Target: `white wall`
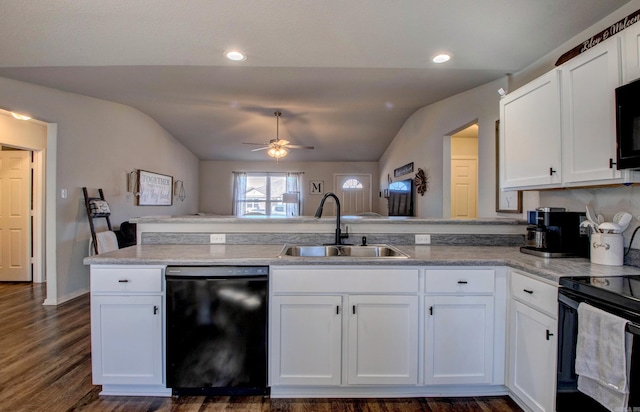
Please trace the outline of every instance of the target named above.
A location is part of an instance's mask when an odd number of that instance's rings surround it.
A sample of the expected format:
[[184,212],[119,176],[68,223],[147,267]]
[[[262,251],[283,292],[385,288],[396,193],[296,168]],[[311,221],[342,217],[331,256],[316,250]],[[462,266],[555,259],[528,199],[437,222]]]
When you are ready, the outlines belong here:
[[[386,203],[383,212],[375,210],[380,189],[377,181],[378,175],[378,162],[292,162],[287,160],[277,163],[273,160],[263,162],[221,161],[200,161],[200,211],[223,215],[232,215],[232,205],[233,171],[260,172],[304,172],[301,191],[302,201],[302,215],[312,217],[323,195],[309,195],[309,181],[324,181],[326,192],[334,191],[333,182],[335,173],[372,174],[372,204],[375,212],[386,214]],[[331,214],[333,209],[328,207],[323,215]]]
[[[141,112],[128,106],[7,79],[0,77],[0,108],[30,114],[33,118],[58,124],[57,155],[57,214],[56,218],[57,242],[57,300],[61,301],[87,290],[89,285],[88,268],[81,263],[88,251],[89,228],[81,188],[86,185],[95,195],[98,188],[102,188],[112,210],[111,221],[115,227],[132,217],[145,215],[193,213],[197,212],[199,180],[198,159],[152,119]],[[174,205],[169,207],[151,207],[135,206],[131,194],[126,192],[126,175],[132,169],[141,169],[171,175],[176,179],[184,180],[187,198],[184,202],[174,199]],[[59,191],[64,188],[68,190],[68,199],[61,199]]]
[[[499,216],[495,211],[496,170],[495,153],[495,123],[499,118],[499,98],[498,89],[506,87],[507,81],[505,77],[435,103],[420,109],[407,120],[381,158],[379,183],[382,189],[387,188],[387,175],[393,176],[393,169],[413,161],[415,170],[421,168],[429,173],[429,191],[423,196],[417,195],[417,217],[444,217],[443,204],[448,206],[448,185],[449,173],[443,170],[443,157],[447,157],[450,149],[444,146],[445,138],[476,121],[478,125],[478,217],[492,217]],[[511,213],[502,217],[514,217]],[[525,205],[531,202],[526,198]],[[443,199],[445,191],[447,199]]]

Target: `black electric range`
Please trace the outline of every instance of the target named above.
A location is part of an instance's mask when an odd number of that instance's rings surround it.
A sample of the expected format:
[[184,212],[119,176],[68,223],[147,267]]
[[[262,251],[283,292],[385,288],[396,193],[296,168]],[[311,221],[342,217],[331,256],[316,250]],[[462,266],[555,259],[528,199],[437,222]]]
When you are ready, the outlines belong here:
[[560,286],[568,289],[572,292],[588,299],[592,299],[609,307],[616,307],[620,310],[627,312],[640,317],[640,275],[627,275],[623,276],[595,277],[569,277],[561,278],[559,282]]
[[634,275],[598,277],[571,277],[561,278],[559,282],[560,286],[558,293],[558,341],[556,407],[556,412],[572,412],[576,410],[594,412],[604,412],[608,410],[595,400],[577,390],[577,377],[575,370],[576,349],[578,328],[578,307],[582,302],[628,320],[626,331],[635,336],[632,345],[632,353],[630,361],[629,394],[628,410],[640,410],[640,350],[640,276]]

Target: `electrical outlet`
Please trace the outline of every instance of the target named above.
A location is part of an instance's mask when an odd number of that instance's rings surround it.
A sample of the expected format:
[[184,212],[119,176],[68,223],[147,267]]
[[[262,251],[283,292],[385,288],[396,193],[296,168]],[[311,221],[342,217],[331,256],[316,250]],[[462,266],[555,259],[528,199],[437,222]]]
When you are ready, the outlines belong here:
[[431,242],[431,238],[430,234],[416,234],[415,237],[415,244],[430,244]]
[[210,243],[213,244],[218,244],[225,243],[226,241],[226,235],[224,234],[210,234]]

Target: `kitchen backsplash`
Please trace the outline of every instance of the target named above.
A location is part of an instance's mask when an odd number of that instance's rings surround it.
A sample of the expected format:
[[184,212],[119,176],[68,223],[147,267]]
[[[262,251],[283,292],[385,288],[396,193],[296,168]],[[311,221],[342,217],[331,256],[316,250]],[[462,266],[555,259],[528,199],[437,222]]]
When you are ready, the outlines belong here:
[[[330,233],[313,234],[309,233],[232,233],[226,235],[226,244],[321,244],[334,242],[334,235]],[[480,246],[524,246],[524,235],[504,234],[431,234],[431,245]],[[208,233],[152,232],[143,232],[141,242],[143,244],[210,244],[210,237]],[[375,234],[369,233],[365,234],[351,233],[345,243],[361,244],[362,236],[366,236],[368,244],[413,245],[415,241],[415,234],[407,233],[395,234],[385,233]]]

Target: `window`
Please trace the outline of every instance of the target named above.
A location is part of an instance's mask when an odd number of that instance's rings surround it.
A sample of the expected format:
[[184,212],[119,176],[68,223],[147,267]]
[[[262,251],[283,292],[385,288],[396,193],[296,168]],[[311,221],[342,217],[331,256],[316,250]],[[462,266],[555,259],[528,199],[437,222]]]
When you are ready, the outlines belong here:
[[363,185],[359,180],[354,178],[350,178],[343,183],[342,188],[344,190],[359,190],[363,189]]
[[[299,215],[299,200],[295,203],[285,203],[284,195],[288,193],[299,194],[299,185],[300,173],[254,173],[234,172],[234,215],[240,217],[260,216],[267,217],[287,217]],[[293,198],[298,199],[298,195]]]

